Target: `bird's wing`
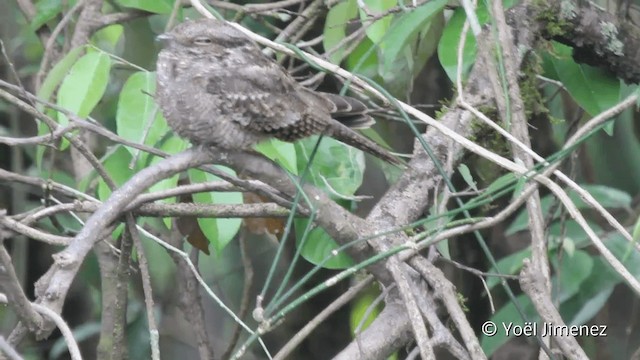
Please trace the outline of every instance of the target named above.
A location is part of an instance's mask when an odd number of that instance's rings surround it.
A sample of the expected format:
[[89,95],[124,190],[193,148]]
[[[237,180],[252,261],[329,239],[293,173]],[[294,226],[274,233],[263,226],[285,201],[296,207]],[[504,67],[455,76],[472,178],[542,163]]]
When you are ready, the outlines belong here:
[[216,97],[219,108],[218,112],[229,116],[234,121],[252,131],[268,134],[274,134],[286,128],[297,126],[303,119],[309,105],[298,94],[301,87],[276,64],[271,62],[261,64],[246,66],[236,69],[227,69],[207,75],[207,82],[206,89],[207,93]]
[[343,96],[329,93],[319,92],[313,92],[307,89],[306,96],[317,98],[317,100],[313,102],[319,106],[322,106],[329,111],[332,118],[349,127],[355,129],[365,129],[370,127],[376,122],[371,116],[367,115],[368,109],[366,105],[357,99],[347,96]]

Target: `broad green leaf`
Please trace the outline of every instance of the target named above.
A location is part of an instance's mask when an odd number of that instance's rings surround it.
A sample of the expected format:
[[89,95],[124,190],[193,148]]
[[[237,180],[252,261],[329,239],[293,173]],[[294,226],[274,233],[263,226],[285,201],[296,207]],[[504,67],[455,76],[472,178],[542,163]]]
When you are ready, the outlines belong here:
[[588,279],[581,284],[580,291],[571,298],[561,304],[560,310],[568,325],[580,325],[584,324],[595,316],[602,308],[611,294],[615,286],[621,282],[621,279],[600,256],[592,258],[593,264]]
[[161,296],[166,295],[173,291],[173,280],[175,276],[176,265],[171,259],[166,249],[158,245],[155,241],[150,239],[143,235],[141,242],[145,252],[146,257],[149,259],[148,264],[150,272],[154,276],[151,276],[151,283],[155,293]]
[[[554,297],[554,301],[560,301],[560,312],[568,325],[580,325],[584,324],[594,317],[602,308],[611,294],[614,287],[622,281],[620,277],[601,256],[592,256],[582,251],[577,251],[575,257],[565,258],[558,273],[562,277],[559,288],[557,276],[552,277],[553,289],[560,289],[560,293]],[[640,257],[633,244],[629,244],[621,235],[615,234],[603,240],[607,247],[617,258],[622,260],[627,269],[636,277],[640,276]],[[516,323],[523,324],[521,318],[514,305],[509,303],[496,312],[492,319],[499,327],[503,324]],[[508,340],[503,331],[498,331],[494,337],[482,337],[481,344],[488,357],[501,345]],[[529,321],[538,321],[529,299],[522,295],[517,298],[523,309]],[[557,257],[552,255],[551,260]]]
[[[438,55],[441,64],[451,81],[456,82],[457,66],[458,62],[457,60],[458,48],[460,41],[463,26],[466,19],[466,15],[463,7],[458,7],[455,11],[453,16],[448,21],[438,45]],[[462,75],[465,79],[474,64],[477,50],[476,47],[476,41],[470,29],[467,32],[462,59]],[[484,2],[479,2],[476,10],[476,14],[481,25],[485,24],[490,19]],[[504,8],[509,8],[515,4],[515,0],[503,0]]]
[[[418,48],[417,43],[420,37],[420,48],[425,48],[429,49],[420,61],[415,67],[420,70],[435,49],[438,37],[431,37],[426,39],[419,34],[429,34],[433,17],[440,14],[448,2],[445,0],[435,0],[426,3],[413,10],[398,17],[393,22],[393,24],[380,43],[383,50],[384,56],[383,73],[395,70],[393,65],[397,58],[401,57],[405,49],[409,47],[413,50]],[[411,51],[411,53],[413,59],[418,51]]]
[[516,176],[512,172],[507,174],[503,175],[493,181],[487,188],[484,193],[488,194],[488,195],[499,192],[507,188],[513,188],[517,182]]
[[[169,154],[175,154],[184,150],[189,147],[189,143],[182,139],[174,135],[173,135],[160,143],[160,150],[162,150]],[[163,180],[152,186],[149,190],[150,192],[157,191],[166,190],[176,186],[180,177],[180,173]],[[168,229],[172,229],[172,218],[167,217],[162,219],[165,225]],[[174,203],[176,198],[170,198],[161,200],[168,203]],[[154,157],[151,162],[154,163],[160,161],[160,158]]]
[[[160,181],[153,185],[149,188],[149,192],[153,192],[167,190],[174,188],[177,186],[178,181],[180,174],[176,174],[173,176]],[[167,151],[166,149],[174,149],[183,146],[182,150],[184,150],[185,143],[180,139],[174,136],[168,139],[161,144],[160,150]],[[162,157],[152,156],[150,163],[152,165],[164,160]],[[176,197],[172,197],[170,198],[166,198],[160,201],[167,203],[176,203]]]
[[346,28],[349,21],[355,18],[358,14],[356,0],[346,0],[348,1],[338,3],[329,10],[326,17],[324,29],[323,46],[326,51],[334,50],[333,51],[329,58],[332,63],[339,64],[343,57],[344,49],[342,48],[333,50],[335,46],[346,37]]
[[637,244],[628,242],[620,233],[614,233],[603,241],[606,247],[610,250],[612,254],[622,262],[630,273],[636,278],[640,278],[640,254],[636,249]]
[[[91,52],[80,58],[71,68],[68,74],[63,81],[58,91],[57,104],[83,118],[88,116],[102,97],[106,89],[109,77],[111,62],[109,56],[100,52]],[[59,114],[59,123],[65,127],[68,123],[68,119],[63,114]]]
[[[560,221],[555,221],[550,224],[548,230],[549,244],[551,249],[555,248],[558,244],[562,243],[562,246],[565,247],[565,242],[569,239],[573,242],[572,246],[579,248],[586,246],[590,243],[588,236],[580,225],[576,222],[570,219],[564,222]],[[596,223],[588,222],[589,225],[594,232],[598,233],[602,233],[602,228],[598,225]]]
[[[133,142],[144,144],[151,146],[155,146],[158,142],[170,130],[160,111],[151,95],[155,93],[155,74],[148,72],[137,72],[130,76],[123,87],[119,97],[116,117],[117,133],[124,138]],[[128,149],[133,153],[139,152],[134,149]]]
[[[571,243],[573,247],[581,248],[590,244],[588,237],[580,225],[573,221],[568,221],[565,223],[554,222],[549,226],[548,235],[549,238],[548,249],[551,252],[557,249],[561,244],[566,253],[567,242]],[[497,264],[501,274],[508,274],[512,275],[518,273],[521,268],[523,259],[531,256],[531,250],[529,247],[511,254],[499,260]],[[499,283],[501,279],[493,278],[487,278],[487,284],[490,289]],[[599,225],[589,223],[590,227],[597,233],[603,232]],[[493,273],[497,272],[495,268],[491,268],[488,272]]]
[[[76,61],[82,54],[84,47],[80,46],[72,49],[49,71],[37,94],[40,99],[49,100],[58,86],[63,80],[71,68],[76,62]],[[37,106],[39,110],[43,110],[44,106],[39,103]]]
[[561,303],[566,301],[580,291],[583,284],[587,280],[591,273],[593,266],[593,257],[582,250],[577,250],[572,257],[565,253],[559,265],[557,257],[551,257],[550,259],[560,277],[556,276],[552,279],[553,298],[557,301]]
[[[30,27],[33,32],[38,29],[43,25],[56,17],[62,10],[62,0],[40,0],[35,4],[36,10],[35,15],[31,22]],[[72,6],[72,4],[67,4],[66,2],[67,6]],[[71,2],[75,4],[75,1]]]
[[161,142],[160,148],[169,154],[176,154],[190,147],[192,145],[188,141],[181,138],[174,134],[173,134],[168,137],[168,139]]
[[636,220],[633,230],[632,235],[634,241],[636,242],[640,241],[640,217],[637,217]]
[[91,39],[91,43],[108,53],[116,53],[116,46],[122,37],[124,31],[124,27],[119,24],[113,24],[101,29],[92,35]]
[[[351,335],[353,336],[357,335],[356,330],[362,331],[368,327],[383,309],[382,302],[378,302],[378,305],[371,309],[371,307],[380,295],[380,292],[376,285],[371,285],[359,294],[352,303],[350,311],[350,325]],[[364,319],[365,315],[368,318]]]
[[[365,165],[364,154],[359,150],[341,143],[331,138],[323,137],[317,151],[305,180],[325,190],[328,194],[334,198],[342,198],[352,196],[362,183]],[[310,157],[315,146],[318,140],[316,136],[296,142],[298,168],[300,175],[311,161]]]
[[[606,208],[619,208],[628,209],[631,203],[631,197],[626,193],[620,190],[601,185],[582,185],[582,187],[594,197],[596,201]],[[526,229],[528,225],[528,212],[524,208],[504,233],[508,236],[520,231]],[[555,201],[554,195],[547,195],[541,199],[541,210],[543,215],[547,215]],[[584,209],[589,207],[580,196],[573,191],[568,191],[569,197],[578,209]],[[559,208],[553,216],[554,220],[560,213]]]
[[[106,171],[111,177],[118,187],[122,185],[133,175],[134,171],[128,167],[131,160],[131,155],[121,145],[117,145],[103,158],[102,163]],[[102,178],[99,177],[97,191],[99,200],[104,201],[108,199],[112,192]]]
[[275,139],[272,139],[263,141],[256,145],[256,150],[258,151],[270,159],[278,163],[293,174],[297,174],[297,165],[295,146],[291,143],[285,142]]
[[[49,101],[57,88],[76,61],[81,55],[84,47],[77,47],[69,51],[51,70],[50,70],[37,93],[38,98]],[[36,151],[36,163],[38,168],[41,169],[42,163],[42,157],[46,147],[39,146]],[[50,129],[47,125],[40,121],[38,123],[38,135],[43,135],[49,133]],[[44,111],[44,106],[40,104],[35,105],[39,111]]]
[[321,228],[314,228],[304,236],[305,230],[309,222],[307,219],[296,219],[294,223],[296,235],[297,246],[300,247],[301,255],[308,261],[316,265],[331,269],[343,269],[352,266],[355,262],[343,251],[334,256],[332,252],[340,246]]
[[167,0],[116,0],[116,4],[117,3],[123,6],[138,9],[143,10],[154,13],[161,14],[168,14],[171,12],[173,5],[173,1]]
[[620,98],[620,81],[603,70],[582,64],[577,64],[571,57],[572,48],[558,43],[554,43],[554,50],[557,56],[552,58],[557,74],[569,93],[576,102],[591,115],[596,115],[603,111],[608,109],[616,104]]
[[[218,255],[226,245],[231,241],[238,231],[241,224],[241,219],[235,218],[199,218],[198,221],[200,227]],[[241,193],[237,192],[209,192],[205,193],[199,193],[193,194],[193,199],[195,203],[214,204],[241,204],[243,201]],[[192,169],[187,172],[192,183],[219,181],[220,179],[212,175],[196,169]],[[217,167],[229,173],[234,173],[230,169],[222,167]]]
[[[496,264],[498,270],[492,267],[488,272],[493,274],[512,275],[518,273],[522,267],[523,259],[531,257],[531,251],[530,246],[524,249],[511,254],[499,260]],[[500,283],[501,279],[497,277],[487,277],[487,285],[489,289],[491,289]]]
[[[602,309],[607,302],[615,286],[607,286],[610,284],[601,284],[605,286],[599,288],[593,295],[587,297],[581,293],[580,294],[578,305],[574,303],[574,299],[571,299],[564,304],[562,304],[563,314],[568,311],[563,309],[574,307],[579,309],[578,310],[571,321],[567,321],[567,325],[582,325],[597,315]],[[590,283],[586,283],[590,287],[594,287]]]
[[[598,203],[607,208],[629,209],[632,201],[632,197],[624,191],[603,185],[583,185],[582,187],[592,195]],[[572,199],[580,208],[587,207],[587,204],[576,195]]]
[[362,9],[359,8],[360,18],[367,27],[365,30],[367,35],[372,42],[378,44],[382,39],[390,27],[393,16],[390,14],[378,19],[371,24],[368,19],[372,16],[374,16],[385,13],[389,9],[398,5],[397,0],[363,0],[367,10],[371,12],[370,16]]
[[378,53],[375,48],[377,46],[368,38],[364,38],[349,55],[346,60],[346,67],[350,70],[371,79],[375,78],[378,74]]
[[[444,30],[438,46],[438,54],[441,65],[452,82],[456,82],[458,63],[458,49],[462,33],[462,29],[466,16],[463,8],[460,7],[454,11],[454,15],[450,18]],[[462,67],[461,71],[463,78],[466,78],[472,67],[475,60],[477,51],[475,39],[469,29],[466,35],[462,57]],[[486,21],[486,8],[481,1],[476,12],[480,21]]]
[[[431,10],[431,2],[420,8],[428,11],[414,11],[396,19],[382,42],[380,49],[383,59],[383,66],[378,69],[386,89],[392,94],[400,98],[409,98],[413,85],[414,78],[422,69],[435,50],[444,25],[444,19],[440,10],[434,14]],[[407,27],[407,23],[413,23],[414,27]],[[420,25],[415,23],[422,19]],[[432,4],[439,5],[437,1]],[[416,16],[423,15],[423,17]]]

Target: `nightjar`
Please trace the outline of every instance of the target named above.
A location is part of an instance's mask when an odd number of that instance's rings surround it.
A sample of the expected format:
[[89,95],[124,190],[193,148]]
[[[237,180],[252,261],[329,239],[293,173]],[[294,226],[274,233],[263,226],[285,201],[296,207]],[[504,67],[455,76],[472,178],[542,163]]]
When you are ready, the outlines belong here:
[[157,61],[157,91],[156,98],[169,124],[178,135],[196,144],[211,145],[226,149],[246,149],[269,137],[291,142],[315,134],[324,134],[394,164],[403,164],[382,147],[352,129],[371,127],[374,121],[366,114],[367,108],[363,103],[350,97],[312,91],[299,84],[279,65],[262,53],[257,45],[241,32],[223,21],[211,19],[201,19],[182,23],[169,32],[158,37],[164,44]]

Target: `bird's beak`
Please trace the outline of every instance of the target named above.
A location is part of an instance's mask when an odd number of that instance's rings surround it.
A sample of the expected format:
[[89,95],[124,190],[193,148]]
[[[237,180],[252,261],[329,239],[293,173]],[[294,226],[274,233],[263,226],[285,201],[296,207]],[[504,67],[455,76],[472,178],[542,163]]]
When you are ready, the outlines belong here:
[[174,37],[174,36],[168,33],[164,33],[164,34],[159,35],[156,37],[156,41],[161,43],[162,45],[166,45],[175,38]]

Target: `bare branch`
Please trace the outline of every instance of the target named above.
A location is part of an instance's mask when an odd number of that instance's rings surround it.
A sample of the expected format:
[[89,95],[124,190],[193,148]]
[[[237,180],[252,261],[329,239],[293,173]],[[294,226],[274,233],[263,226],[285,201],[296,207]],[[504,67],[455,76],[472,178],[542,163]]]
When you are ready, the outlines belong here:
[[12,305],[20,318],[31,332],[35,332],[43,327],[43,320],[39,313],[33,309],[30,302],[24,293],[15,272],[10,256],[3,243],[0,247],[0,285],[7,297],[8,303]]

